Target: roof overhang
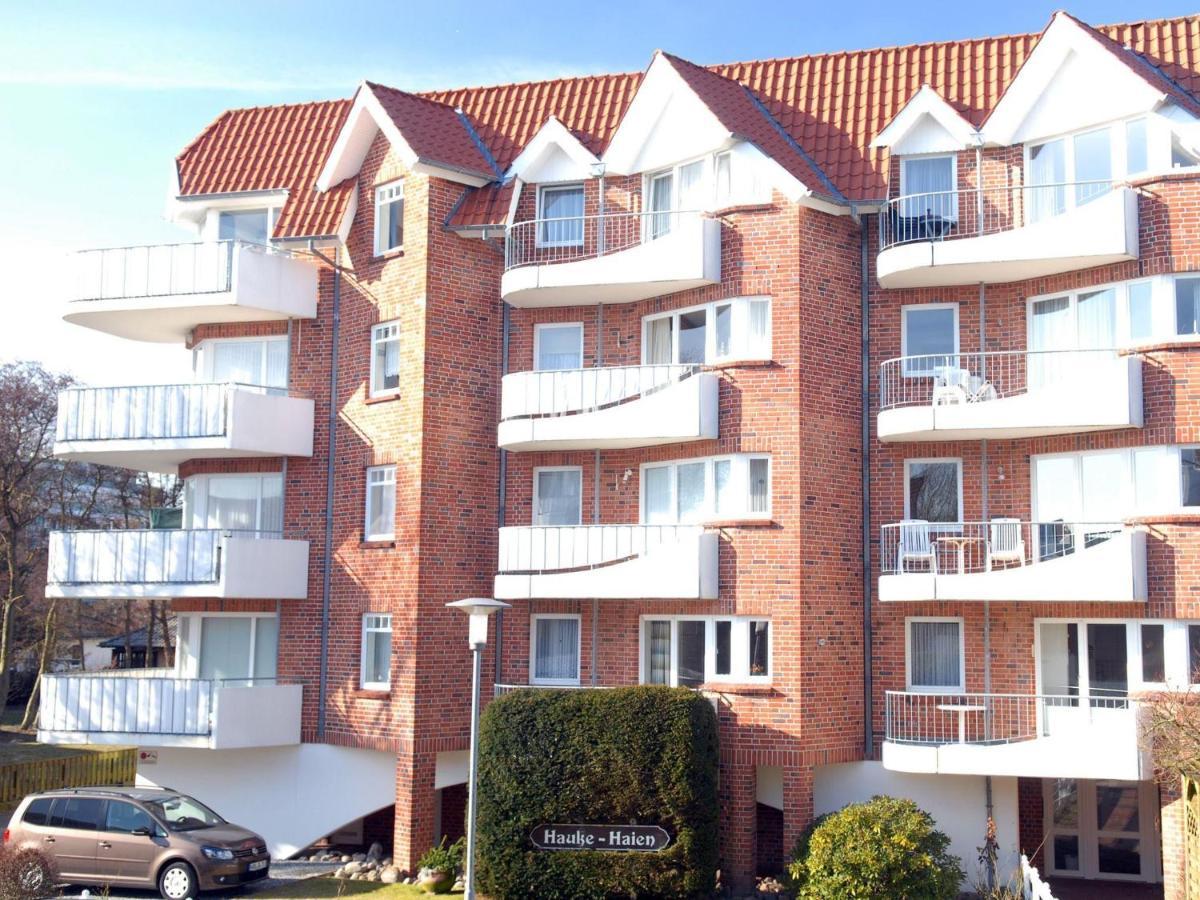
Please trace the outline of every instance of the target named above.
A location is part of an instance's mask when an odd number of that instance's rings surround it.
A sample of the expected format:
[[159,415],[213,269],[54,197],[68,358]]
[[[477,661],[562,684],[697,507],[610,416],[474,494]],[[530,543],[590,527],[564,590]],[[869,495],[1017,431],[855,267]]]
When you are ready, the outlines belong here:
[[555,117],[551,116],[513,161],[505,175],[505,179],[516,177],[528,183],[537,183],[585,179],[593,175],[593,167],[599,163],[598,157],[586,148],[578,138]]
[[978,140],[978,132],[961,114],[952,107],[929,85],[923,85],[870,144],[874,148],[886,148],[894,155],[955,151],[975,146]]
[[179,194],[178,174],[168,190],[167,218],[175,223],[199,228],[203,226],[208,210],[217,207],[222,210],[232,210],[282,207],[290,193],[287,188],[185,195]]

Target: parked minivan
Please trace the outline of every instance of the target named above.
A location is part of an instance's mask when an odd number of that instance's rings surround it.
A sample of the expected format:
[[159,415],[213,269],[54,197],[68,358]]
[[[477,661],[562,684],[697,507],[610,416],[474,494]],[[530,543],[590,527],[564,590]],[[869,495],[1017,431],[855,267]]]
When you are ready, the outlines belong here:
[[166,900],[185,900],[204,890],[230,889],[268,876],[269,858],[264,838],[246,829],[232,825],[191,797],[164,788],[98,787],[44,792],[28,796],[19,804],[3,836],[5,843],[18,849],[35,848],[55,857],[62,883],[157,889]]

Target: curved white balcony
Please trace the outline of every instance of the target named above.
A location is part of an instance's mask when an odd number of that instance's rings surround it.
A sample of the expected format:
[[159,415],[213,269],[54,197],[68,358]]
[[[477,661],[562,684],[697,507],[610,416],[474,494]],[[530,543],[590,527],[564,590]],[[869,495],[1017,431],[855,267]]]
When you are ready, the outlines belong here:
[[276,679],[199,679],[178,677],[173,669],[125,669],[95,673],[42,676],[38,736],[40,743],[131,744],[142,746],[223,749],[296,745],[300,744],[302,685],[277,683]]
[[505,375],[502,382],[501,419],[498,429],[499,447],[511,450],[621,449],[717,438],[718,434],[718,377],[689,365],[647,365],[551,371],[522,372]]
[[718,534],[690,525],[598,525],[590,526],[518,526],[499,529],[499,571],[495,579],[494,594],[499,599],[717,599]]
[[886,770],[915,773],[1053,778],[1111,779],[1136,782],[1149,777],[1153,771],[1138,741],[1138,703],[1121,696],[1067,696],[959,693],[941,694],[889,691],[886,695],[886,727],[881,759]]
[[191,459],[312,455],[313,400],[288,396],[281,390],[234,384],[179,384],[126,387],[70,389],[59,393],[55,453],[59,458],[161,473],[175,473],[182,462]]
[[71,262],[73,280],[64,320],[132,340],[183,343],[197,325],[316,317],[318,273],[313,263],[288,253],[248,243],[228,240],[88,250],[74,255]]
[[1114,188],[1107,182],[1080,183],[988,188],[907,195],[890,200],[880,218],[880,248],[875,269],[880,286],[888,289],[1018,281],[1138,259],[1138,196],[1131,188]]
[[282,539],[277,532],[200,529],[55,531],[49,534],[46,596],[64,598],[197,598],[242,599],[304,599],[307,595],[308,563],[308,541]]
[[990,522],[942,523],[910,521],[881,527],[879,597],[882,602],[915,601],[1008,601],[1143,602],[1147,599],[1146,532],[1112,523],[1021,522],[1015,519],[994,519]]
[[671,211],[667,212],[609,213],[597,216],[529,220],[508,226],[505,245],[505,268],[501,284],[502,299],[514,306],[524,308],[630,302],[720,282],[721,233],[719,221],[694,211]]
[[1142,427],[1143,421],[1142,363],[1137,355],[1120,355],[1115,349],[970,353],[902,357],[885,361],[880,368],[880,403],[877,428],[880,441],[941,441],[997,438],[1006,439]]

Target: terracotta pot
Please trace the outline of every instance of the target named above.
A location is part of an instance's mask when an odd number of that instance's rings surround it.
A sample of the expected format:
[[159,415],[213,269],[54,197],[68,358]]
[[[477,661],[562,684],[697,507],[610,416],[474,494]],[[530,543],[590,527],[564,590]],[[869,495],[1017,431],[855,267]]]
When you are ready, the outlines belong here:
[[428,893],[435,894],[443,894],[449,892],[454,883],[455,878],[454,873],[450,873],[438,871],[431,871],[421,878],[419,882],[420,886]]

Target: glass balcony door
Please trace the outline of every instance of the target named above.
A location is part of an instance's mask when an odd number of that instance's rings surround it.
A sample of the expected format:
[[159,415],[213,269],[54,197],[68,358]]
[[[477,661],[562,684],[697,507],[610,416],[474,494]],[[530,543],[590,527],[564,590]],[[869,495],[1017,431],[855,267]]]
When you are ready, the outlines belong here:
[[1156,815],[1153,786],[1147,783],[1064,779],[1045,779],[1044,784],[1044,805],[1047,830],[1046,855],[1048,872],[1059,875],[1108,880],[1153,881],[1158,879]]

